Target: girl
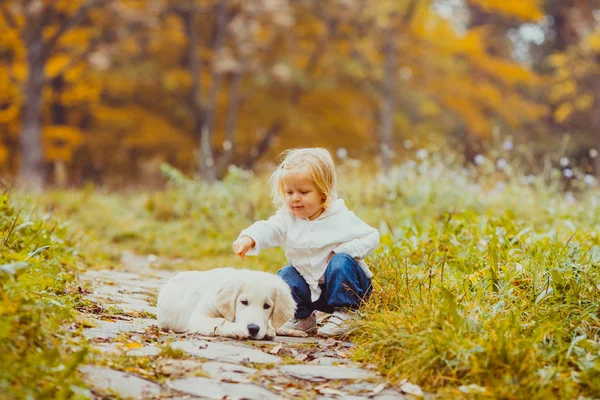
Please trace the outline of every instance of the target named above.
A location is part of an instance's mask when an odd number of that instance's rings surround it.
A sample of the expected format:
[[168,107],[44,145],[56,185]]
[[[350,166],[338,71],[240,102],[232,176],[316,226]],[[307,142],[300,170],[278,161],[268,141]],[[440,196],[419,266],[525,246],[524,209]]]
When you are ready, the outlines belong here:
[[[283,153],[283,160],[270,177],[272,199],[279,209],[269,220],[256,222],[242,232],[233,244],[233,251],[242,257],[246,254],[257,255],[262,249],[282,246],[290,264],[277,273],[290,285],[297,308],[295,315],[284,327],[322,336],[340,336],[348,332],[348,326],[344,322],[353,317],[349,311],[357,309],[362,301],[367,299],[371,292],[371,280],[372,274],[364,260],[379,244],[379,232],[354,215],[345,205],[343,200],[336,194],[336,173],[332,158],[327,150],[320,148],[291,149]],[[315,310],[331,313],[327,323],[317,330]]]

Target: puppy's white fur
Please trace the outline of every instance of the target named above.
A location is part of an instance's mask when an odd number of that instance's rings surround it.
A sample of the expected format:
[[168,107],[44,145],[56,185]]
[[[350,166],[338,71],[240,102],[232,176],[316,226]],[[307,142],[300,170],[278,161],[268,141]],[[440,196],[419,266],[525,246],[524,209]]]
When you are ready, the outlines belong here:
[[179,332],[185,331],[208,336],[222,336],[236,338],[248,338],[259,339],[275,337],[275,331],[294,315],[296,307],[290,288],[279,276],[265,272],[230,268],[219,268],[207,271],[191,271],[179,273],[168,281],[160,291],[158,299],[157,314],[159,325],[164,328]]

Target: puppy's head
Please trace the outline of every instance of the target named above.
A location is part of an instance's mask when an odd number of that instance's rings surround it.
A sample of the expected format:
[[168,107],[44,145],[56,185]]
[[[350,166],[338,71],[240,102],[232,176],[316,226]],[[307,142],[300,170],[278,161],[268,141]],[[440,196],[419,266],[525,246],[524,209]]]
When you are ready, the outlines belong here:
[[240,280],[224,286],[217,291],[216,303],[218,311],[229,321],[234,322],[246,327],[249,337],[255,339],[263,339],[266,335],[270,320],[274,328],[279,328],[294,315],[296,305],[292,297],[290,288],[281,278],[275,275],[266,273],[253,271],[253,275],[248,275],[244,281]]

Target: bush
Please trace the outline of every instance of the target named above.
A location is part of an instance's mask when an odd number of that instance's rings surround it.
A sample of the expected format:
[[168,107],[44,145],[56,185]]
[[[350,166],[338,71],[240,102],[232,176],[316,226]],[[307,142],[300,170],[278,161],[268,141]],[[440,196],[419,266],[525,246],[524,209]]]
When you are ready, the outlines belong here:
[[0,289],[0,392],[11,398],[66,398],[72,396],[77,380],[73,373],[78,364],[82,362],[86,352],[85,347],[79,350],[74,347],[77,343],[69,329],[74,319],[74,303],[77,297],[73,290],[77,259],[77,252],[66,238],[65,228],[51,219],[26,215],[25,206],[16,207],[7,193],[0,194]]

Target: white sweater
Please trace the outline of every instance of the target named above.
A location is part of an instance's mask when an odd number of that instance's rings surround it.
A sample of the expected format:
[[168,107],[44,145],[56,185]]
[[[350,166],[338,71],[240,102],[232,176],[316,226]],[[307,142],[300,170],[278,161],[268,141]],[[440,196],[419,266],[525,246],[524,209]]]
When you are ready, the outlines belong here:
[[265,221],[259,221],[242,231],[239,236],[250,236],[255,242],[255,247],[248,251],[246,255],[257,255],[262,249],[280,246],[284,249],[288,262],[295,267],[308,284],[311,290],[311,301],[316,301],[320,296],[321,292],[319,284],[327,267],[327,258],[332,251],[336,253],[345,253],[356,259],[369,278],[374,276],[363,259],[373,251],[379,244],[379,232],[360,219],[344,205],[344,199],[337,199],[317,218],[313,220],[299,218],[290,212],[285,206],[278,210],[275,215]]

